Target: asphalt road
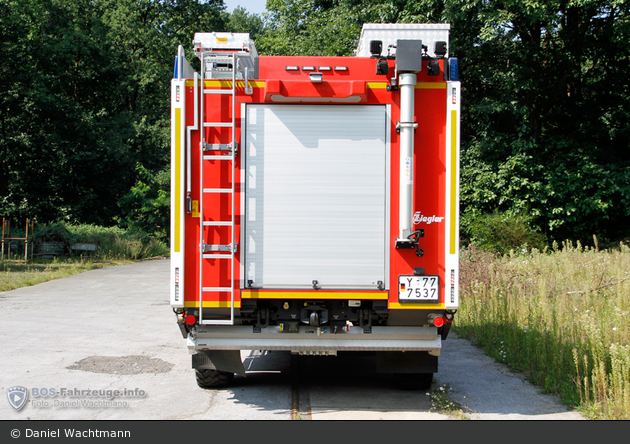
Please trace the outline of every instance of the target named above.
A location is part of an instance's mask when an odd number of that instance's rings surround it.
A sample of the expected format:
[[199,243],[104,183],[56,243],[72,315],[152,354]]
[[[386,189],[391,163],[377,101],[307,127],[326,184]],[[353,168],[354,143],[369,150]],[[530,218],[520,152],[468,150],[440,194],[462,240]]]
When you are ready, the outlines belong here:
[[[196,385],[190,357],[168,302],[169,260],[155,260],[85,272],[78,275],[0,294],[2,355],[0,381],[4,400],[0,402],[0,419],[67,420],[153,420],[158,419],[265,420],[291,420],[294,399],[295,374],[299,375],[299,419],[324,420],[446,420],[455,418],[435,411],[425,391],[401,391],[387,376],[374,373],[374,360],[370,357],[302,357],[296,362],[289,353],[248,351],[242,354],[248,377],[236,377],[232,388],[220,390],[203,390]],[[451,398],[462,404],[467,417],[474,420],[584,419],[560,404],[556,398],[542,394],[519,376],[511,373],[464,340],[451,335],[445,342],[434,384],[445,389]],[[27,388],[30,394],[28,402],[17,412],[4,394],[15,385]],[[118,390],[119,397],[111,396]]]

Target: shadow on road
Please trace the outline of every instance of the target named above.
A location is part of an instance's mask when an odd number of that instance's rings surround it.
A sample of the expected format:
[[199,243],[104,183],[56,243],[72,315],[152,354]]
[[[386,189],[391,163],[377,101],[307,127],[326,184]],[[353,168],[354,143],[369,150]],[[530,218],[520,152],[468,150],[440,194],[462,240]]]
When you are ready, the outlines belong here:
[[376,356],[372,353],[340,353],[336,356],[293,356],[288,352],[261,352],[255,351],[244,356],[244,363],[248,377],[236,377],[231,388],[235,402],[242,403],[269,410],[283,408],[278,404],[285,400],[285,408],[290,408],[294,401],[292,388],[297,387],[299,402],[300,419],[419,419],[423,415],[441,416],[436,413],[429,413],[432,407],[431,401],[426,391],[400,389],[391,375],[376,372]]

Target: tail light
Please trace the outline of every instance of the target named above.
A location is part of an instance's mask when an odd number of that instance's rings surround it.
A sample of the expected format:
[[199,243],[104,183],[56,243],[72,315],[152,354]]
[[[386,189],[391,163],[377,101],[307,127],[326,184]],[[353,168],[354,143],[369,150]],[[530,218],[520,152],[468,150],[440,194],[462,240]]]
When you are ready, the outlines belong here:
[[436,327],[440,327],[444,325],[444,318],[440,316],[441,317],[435,317],[433,320],[433,325]]

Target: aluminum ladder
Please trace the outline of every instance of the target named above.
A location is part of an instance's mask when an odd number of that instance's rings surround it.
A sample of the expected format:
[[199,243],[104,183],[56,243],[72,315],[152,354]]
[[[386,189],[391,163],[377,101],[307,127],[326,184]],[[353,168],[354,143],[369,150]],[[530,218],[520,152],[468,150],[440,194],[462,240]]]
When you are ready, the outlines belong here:
[[[235,237],[235,165],[238,148],[236,140],[236,105],[238,60],[240,55],[236,52],[230,53],[217,53],[207,52],[202,55],[201,71],[202,75],[201,114],[202,112],[200,179],[201,196],[199,206],[199,211],[201,219],[200,228],[200,257],[199,298],[200,309],[199,314],[199,323],[207,325],[234,325],[234,297],[235,255],[237,251],[237,245]],[[227,188],[204,188],[203,182],[204,174],[204,163],[209,160],[230,163],[231,179],[231,186]],[[207,122],[204,103],[206,94],[225,94],[231,96],[231,121]],[[231,215],[229,220],[204,220],[204,196],[209,194],[228,194],[231,202],[229,211]],[[230,294],[229,306],[230,310],[229,318],[203,318],[203,306],[204,296],[218,292]],[[204,286],[204,271],[209,260],[215,260],[228,261],[229,265],[230,287],[212,286]],[[206,243],[204,227],[229,227],[231,243],[225,245]],[[230,128],[231,139],[229,143],[210,144],[205,141],[205,128]],[[219,78],[229,80],[225,77],[231,76],[231,89],[206,89],[205,84],[208,72],[213,79]],[[205,151],[219,152],[220,154],[205,155]]]

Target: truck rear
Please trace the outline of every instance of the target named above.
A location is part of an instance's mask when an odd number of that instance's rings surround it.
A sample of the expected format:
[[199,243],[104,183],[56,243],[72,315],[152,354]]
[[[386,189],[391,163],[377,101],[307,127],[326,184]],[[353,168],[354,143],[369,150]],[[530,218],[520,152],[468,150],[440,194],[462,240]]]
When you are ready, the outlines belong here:
[[365,24],[353,57],[259,56],[248,33],[197,33],[192,44],[201,64],[200,72],[193,70],[180,46],[176,59],[171,94],[171,304],[192,355],[192,364],[200,387],[227,385],[235,374],[246,376],[241,359],[242,350],[278,350],[305,355],[334,356],[341,352],[375,352],[378,371],[396,374],[407,387],[428,387],[437,368],[442,345],[458,308],[460,87],[457,59],[448,55],[449,24]]

